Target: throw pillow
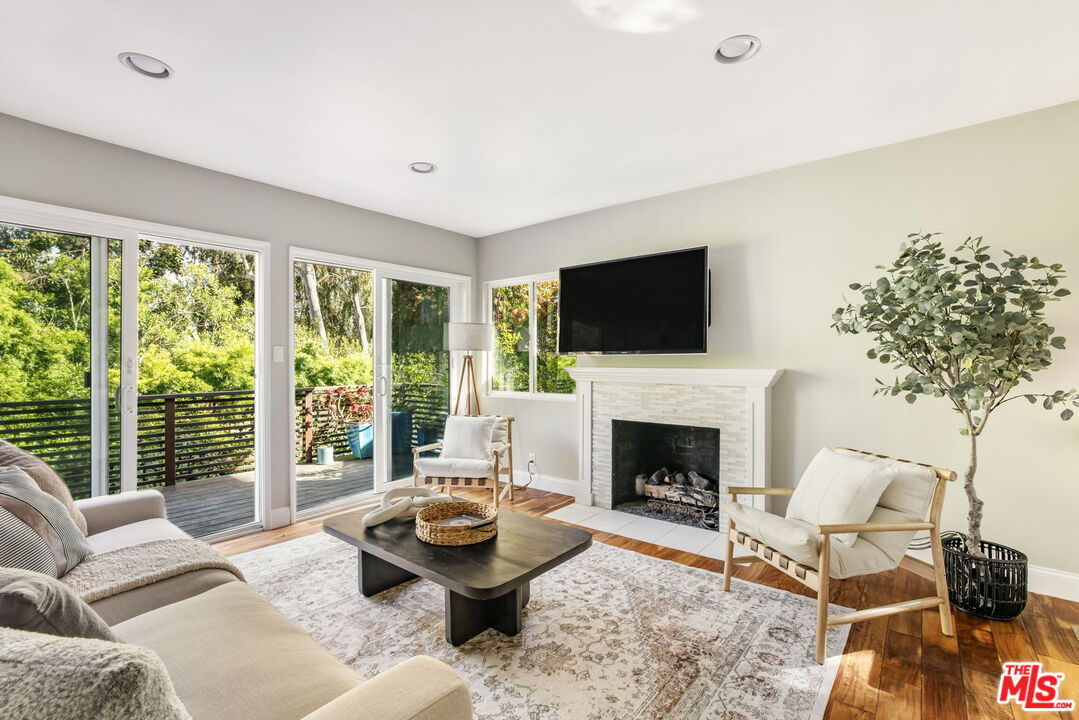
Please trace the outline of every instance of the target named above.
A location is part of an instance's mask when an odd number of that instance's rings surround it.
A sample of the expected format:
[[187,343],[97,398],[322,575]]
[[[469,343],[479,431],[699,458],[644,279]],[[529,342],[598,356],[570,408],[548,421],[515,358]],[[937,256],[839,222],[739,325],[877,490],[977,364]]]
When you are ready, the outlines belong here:
[[0,566],[33,570],[59,578],[92,552],[83,533],[79,530],[61,502],[45,492],[19,467],[0,468]]
[[[815,525],[861,523],[869,519],[882,494],[896,475],[896,468],[834,452],[824,447],[814,458],[806,469],[789,501],[786,517]],[[853,546],[858,533],[847,533],[832,536],[838,541]]]
[[35,571],[2,567],[0,571],[0,626],[16,629],[69,637],[79,637],[116,641],[116,637],[102,618],[64,583],[57,579]]
[[469,416],[449,416],[446,421],[441,458],[490,460],[492,436],[496,418],[492,416],[473,417]]
[[177,695],[163,663],[151,650],[126,643],[80,638],[62,638],[45,634],[0,628],[0,717],[22,720],[57,720],[63,718],[97,718],[103,720],[126,720],[132,718],[152,718],[156,720],[191,720]]
[[8,466],[19,467],[31,477],[41,490],[52,496],[62,503],[78,529],[85,535],[88,530],[87,523],[82,513],[77,507],[66,483],[49,465],[36,456],[3,440],[0,440],[0,467]]

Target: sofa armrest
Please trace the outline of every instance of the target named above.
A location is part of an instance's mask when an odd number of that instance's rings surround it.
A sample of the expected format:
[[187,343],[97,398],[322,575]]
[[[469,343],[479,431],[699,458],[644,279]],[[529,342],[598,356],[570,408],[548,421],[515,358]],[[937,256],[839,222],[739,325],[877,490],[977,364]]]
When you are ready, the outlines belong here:
[[76,505],[85,517],[88,527],[87,534],[91,535],[136,522],[153,518],[166,518],[166,509],[163,494],[153,490],[142,490],[125,492],[115,495],[100,496],[76,501]]
[[456,672],[442,662],[426,656],[418,656],[407,660],[379,674],[304,717],[303,720],[473,720],[470,694],[466,684]]

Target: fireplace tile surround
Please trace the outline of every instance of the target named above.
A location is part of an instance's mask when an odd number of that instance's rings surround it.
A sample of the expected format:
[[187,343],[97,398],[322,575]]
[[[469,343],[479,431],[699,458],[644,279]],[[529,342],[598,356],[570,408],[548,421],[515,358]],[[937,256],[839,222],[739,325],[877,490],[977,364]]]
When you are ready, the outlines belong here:
[[[769,429],[770,389],[782,374],[782,370],[751,370],[668,368],[616,368],[579,366],[569,370],[577,384],[580,483],[577,499],[578,504],[612,508],[612,421],[619,420],[716,428],[720,430],[719,471],[720,487],[737,486],[767,487],[769,483]],[[756,497],[751,503],[763,509],[762,498]],[[726,513],[721,512],[720,527],[726,527]]]

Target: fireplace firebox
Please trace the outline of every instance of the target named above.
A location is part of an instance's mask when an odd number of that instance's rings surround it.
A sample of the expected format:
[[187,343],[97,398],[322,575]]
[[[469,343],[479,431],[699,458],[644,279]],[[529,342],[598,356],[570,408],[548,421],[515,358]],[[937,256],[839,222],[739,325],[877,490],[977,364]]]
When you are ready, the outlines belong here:
[[713,528],[718,524],[720,453],[720,429],[674,424],[630,421],[614,419],[612,423],[612,506],[636,514],[658,517],[676,522]]

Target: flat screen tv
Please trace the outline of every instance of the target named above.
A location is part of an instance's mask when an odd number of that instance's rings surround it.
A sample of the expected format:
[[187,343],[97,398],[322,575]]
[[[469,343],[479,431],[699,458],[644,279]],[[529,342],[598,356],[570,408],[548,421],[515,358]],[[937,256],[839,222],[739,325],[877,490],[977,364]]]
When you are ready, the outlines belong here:
[[558,345],[559,354],[686,354],[707,352],[707,330],[709,322],[709,271],[707,247],[694,248],[569,267],[560,269]]

